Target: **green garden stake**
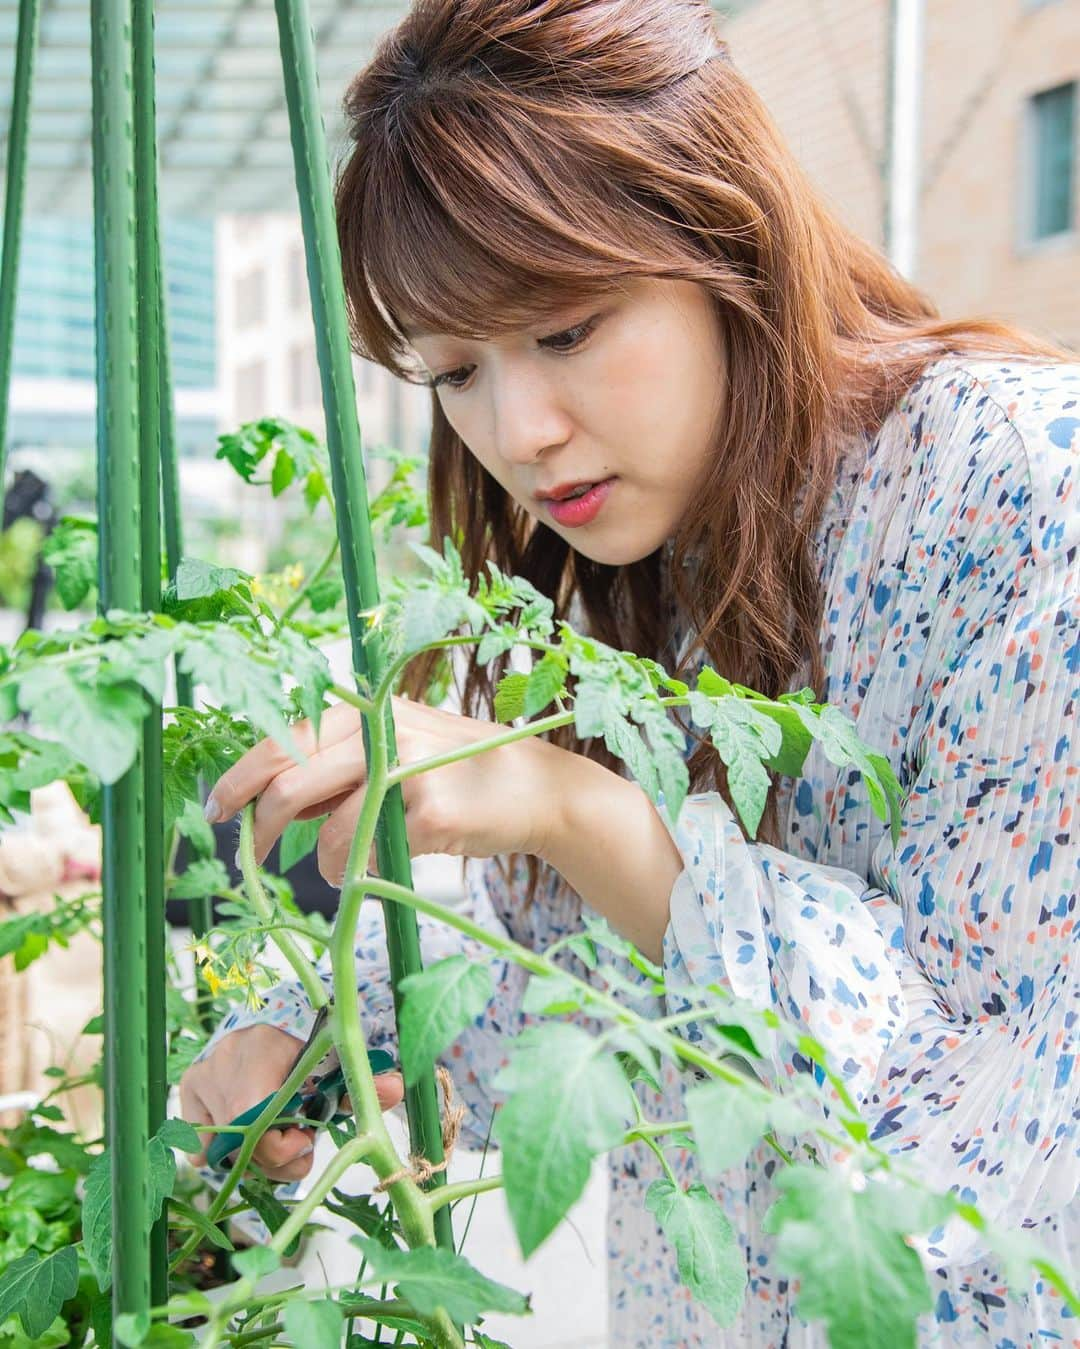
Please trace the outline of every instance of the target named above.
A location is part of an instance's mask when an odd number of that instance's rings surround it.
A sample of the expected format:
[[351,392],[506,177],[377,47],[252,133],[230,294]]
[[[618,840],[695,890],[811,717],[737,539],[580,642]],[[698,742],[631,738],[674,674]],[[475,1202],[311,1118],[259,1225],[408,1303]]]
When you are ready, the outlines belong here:
[[[140,437],[141,609],[154,612],[161,608],[161,475],[158,442],[160,430],[161,359],[159,313],[162,302],[162,271],[157,184],[153,0],[133,0],[133,38],[137,286],[138,294],[138,384]],[[144,771],[148,1100],[148,1136],[155,1134],[165,1118],[167,1101],[165,867],[162,716],[160,704],[150,707],[144,726]],[[167,1200],[151,1234],[151,1300],[156,1306],[168,1300],[168,1204]]]
[[[131,0],[91,0],[92,115],[96,289],[99,560],[100,609],[139,610],[142,599],[140,556],[139,394],[137,369],[135,208]],[[146,1314],[151,1302],[148,1163],[148,1053],[143,772],[141,753],[127,774],[102,792],[106,1131],[111,1171],[113,1314]]]
[[[379,595],[356,402],[347,319],[324,130],[319,103],[314,44],[307,0],[275,0],[281,55],[321,379],[354,668],[375,687],[385,668],[380,642],[364,644],[361,611],[377,606]],[[412,878],[401,791],[399,786],[386,795],[376,835],[376,854],[380,876],[412,889]],[[438,1093],[433,1072],[405,1091],[411,1150],[436,1164],[444,1160]],[[417,920],[412,910],[393,903],[383,903],[395,1012],[400,1015],[399,986],[405,976],[422,969]],[[435,1214],[435,1235],[439,1245],[454,1248],[448,1205]],[[395,750],[392,717],[387,713],[388,752]],[[435,1175],[432,1186],[445,1184],[445,1170]],[[365,723],[364,744],[370,750]]]
[[39,0],[20,0],[16,58],[7,149],[5,204],[4,209],[2,268],[0,272],[0,504],[3,500],[7,441],[7,421],[12,363],[21,231],[25,190],[28,130],[30,113],[33,69],[39,30]]

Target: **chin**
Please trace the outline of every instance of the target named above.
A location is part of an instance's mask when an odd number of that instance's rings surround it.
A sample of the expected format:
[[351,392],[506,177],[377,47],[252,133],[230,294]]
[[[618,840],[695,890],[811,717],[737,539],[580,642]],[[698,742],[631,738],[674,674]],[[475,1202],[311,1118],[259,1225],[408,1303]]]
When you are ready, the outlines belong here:
[[616,567],[631,565],[647,558],[661,546],[663,539],[658,543],[629,541],[606,544],[598,540],[570,537],[564,535],[574,551],[594,562],[602,565]]

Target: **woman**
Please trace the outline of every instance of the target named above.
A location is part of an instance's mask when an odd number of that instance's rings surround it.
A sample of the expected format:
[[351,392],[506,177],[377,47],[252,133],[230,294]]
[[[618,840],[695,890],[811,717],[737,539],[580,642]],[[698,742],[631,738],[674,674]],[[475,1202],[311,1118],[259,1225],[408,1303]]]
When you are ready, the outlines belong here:
[[[1003,326],[940,322],[930,304],[825,212],[715,36],[709,6],[696,0],[431,0],[416,6],[354,83],[347,101],[354,147],[339,179],[336,209],[357,350],[434,391],[431,454],[432,539],[462,531],[465,564],[475,575],[488,557],[536,584],[599,637],[692,674],[702,663],[772,696],[809,683],[887,754],[904,790],[903,833],[895,847],[861,788],[814,749],[799,782],[781,781],[757,841],[739,830],[714,750],[692,749],[692,793],[674,825],[596,744],[526,742],[408,781],[405,797],[411,849],[491,860],[466,867],[474,914],[536,948],[579,926],[584,904],[664,965],[670,990],[719,980],[761,1007],[773,1004],[824,1042],[882,1146],[904,1153],[928,1183],[972,1197],[996,1226],[1033,1226],[1062,1266],[1080,1238],[1073,911],[1076,897],[1077,514],[1071,498],[1080,425],[1080,368]],[[679,1285],[673,1255],[641,1205],[660,1163],[642,1146],[611,1158],[611,1342],[618,1346],[806,1346],[824,1339],[800,1322],[760,1220],[774,1196],[765,1147],[713,1187],[746,1247],[751,1290],[738,1324],[722,1333]],[[315,754],[302,768],[264,741],[217,784],[211,811],[228,816],[256,795],[259,856],[297,813],[332,811],[318,843],[323,875],[339,881],[364,787],[358,719],[337,707]],[[1075,1335],[1061,1305],[1041,1283],[1012,1295],[975,1230],[948,1228],[927,1250],[935,1304],[919,1328],[922,1345],[1015,1345]],[[261,1012],[232,1014],[183,1084],[187,1117],[222,1123],[278,1084],[312,1018],[298,989],[283,984]],[[508,1038],[522,1027],[520,970],[498,966],[496,1001],[446,1059],[470,1108],[470,1143],[485,1138]],[[461,717],[419,703],[430,668],[420,659],[395,713],[403,763],[491,734],[491,670],[469,670]],[[358,982],[373,1048],[394,1037],[380,916],[370,911],[358,936]],[[305,1174],[311,1141],[295,1130],[263,1139],[260,1160],[282,1179]],[[669,1068],[662,1100],[639,1085],[650,1118],[682,1118],[682,1077]],[[435,924],[423,925],[424,956],[487,955]],[[768,1071],[780,1089],[805,1066],[778,1047]],[[684,1182],[698,1178],[692,1156],[669,1154]],[[400,1085],[382,1080],[383,1105],[400,1100]],[[552,500],[592,483],[576,505]]]

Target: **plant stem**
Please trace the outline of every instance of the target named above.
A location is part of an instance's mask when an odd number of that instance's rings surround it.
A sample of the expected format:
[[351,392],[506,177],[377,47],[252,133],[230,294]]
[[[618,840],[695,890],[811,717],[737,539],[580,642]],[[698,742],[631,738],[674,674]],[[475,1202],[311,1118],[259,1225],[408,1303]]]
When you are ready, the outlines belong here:
[[[326,1054],[332,1042],[329,1030],[325,1028],[305,1050],[292,1070],[260,1116],[248,1128],[232,1168],[207,1212],[207,1220],[212,1223],[219,1221],[226,1207],[230,1196],[238,1184],[262,1135],[276,1119],[278,1113],[313,1069]],[[175,1268],[192,1254],[199,1244],[200,1237],[196,1235],[185,1244],[171,1262],[171,1268]]]
[[637,1125],[625,1135],[622,1141],[624,1145],[628,1145],[640,1139],[644,1139],[681,1131],[691,1131],[692,1126],[688,1121],[668,1122],[664,1121],[653,1123],[643,1122]]
[[[368,783],[347,861],[337,915],[330,944],[334,999],[329,1018],[333,1039],[339,1055],[359,1135],[366,1140],[365,1159],[384,1182],[403,1167],[385,1126],[366,1052],[356,988],[354,943],[362,900],[369,891],[366,873],[378,819],[387,791],[387,742],[385,717],[377,711],[368,716],[369,746]],[[388,1186],[388,1192],[408,1247],[435,1246],[433,1215],[424,1193],[408,1175]],[[433,1317],[436,1343],[446,1349],[459,1349],[464,1344],[451,1319],[441,1310]]]
[[337,557],[340,547],[340,541],[335,531],[332,545],[309,578],[304,583],[276,621],[275,631],[279,631],[293,616],[301,606],[310,591],[324,576]]
[[337,1152],[312,1186],[308,1194],[293,1206],[287,1219],[274,1234],[269,1243],[270,1248],[282,1253],[302,1230],[309,1217],[319,1205],[323,1199],[351,1166],[365,1160],[372,1147],[372,1139],[365,1134],[361,1134],[345,1143]]
[[249,802],[243,809],[239,846],[240,864],[244,879],[245,891],[252,906],[264,923],[275,926],[271,938],[298,977],[313,1008],[317,1010],[329,1002],[326,990],[311,962],[296,943],[289,932],[280,929],[275,922],[277,915],[262,885],[254,853],[254,802]]
[[642,1140],[655,1154],[659,1160],[669,1180],[676,1189],[681,1189],[679,1182],[662,1149],[656,1144],[650,1135],[641,1135]]
[[426,1199],[432,1213],[449,1203],[500,1188],[505,1183],[501,1174],[489,1177],[448,1184],[427,1194]]
[[466,748],[434,756],[406,765],[400,765],[387,776],[387,787],[391,788],[412,777],[455,762],[461,762],[506,745],[570,724],[573,720],[573,712],[564,714],[555,714],[476,743]]

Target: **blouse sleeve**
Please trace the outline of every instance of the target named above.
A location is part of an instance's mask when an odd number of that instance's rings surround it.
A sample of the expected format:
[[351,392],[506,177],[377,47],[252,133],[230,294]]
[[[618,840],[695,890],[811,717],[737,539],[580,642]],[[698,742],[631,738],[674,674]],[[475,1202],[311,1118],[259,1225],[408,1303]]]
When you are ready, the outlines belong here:
[[[489,969],[494,992],[483,1012],[469,1025],[439,1059],[452,1075],[456,1097],[468,1110],[461,1126],[461,1142],[467,1148],[497,1147],[489,1135],[493,1109],[506,1098],[491,1086],[492,1077],[508,1062],[509,1043],[522,1029],[541,1020],[520,1009],[529,973],[513,961],[497,955],[488,946],[423,913],[417,917],[424,968],[444,959],[461,955]],[[492,932],[538,948],[564,934],[550,925],[550,903],[566,890],[557,874],[544,867],[534,906],[524,906],[525,867],[519,865],[509,877],[497,858],[468,860],[465,876],[465,902],[454,910]],[[368,1049],[384,1048],[397,1055],[397,1034],[383,917],[380,904],[364,903],[355,942],[356,979]],[[199,1057],[205,1057],[224,1034],[256,1024],[271,1024],[304,1041],[311,1029],[315,1015],[299,981],[285,981],[267,991],[259,1008],[236,1007],[223,1019]],[[576,956],[564,948],[554,958],[580,977],[587,973]],[[332,982],[328,957],[318,967],[328,992]]]
[[[907,1158],[925,1182],[977,1204],[992,1223],[1015,1226],[1054,1214],[1068,1204],[1079,1187],[1077,1025],[1080,1002],[1075,960],[1078,854],[1071,828],[1077,804],[1080,625],[1075,547],[1033,562],[1030,547],[1005,588],[966,607],[963,587],[948,599],[965,632],[924,692],[900,839],[894,849],[888,831],[875,848],[868,878],[745,841],[728,807],[716,793],[689,797],[676,825],[662,812],[686,865],[674,886],[664,952],[670,1011],[688,1007],[677,991],[716,982],[758,1007],[769,1007],[820,1041],[856,1096],[878,1144]],[[938,1266],[978,1257],[981,1238],[957,1220],[930,1236],[927,1252]],[[807,1067],[779,1036],[770,1047],[763,1072],[780,1091]]]

